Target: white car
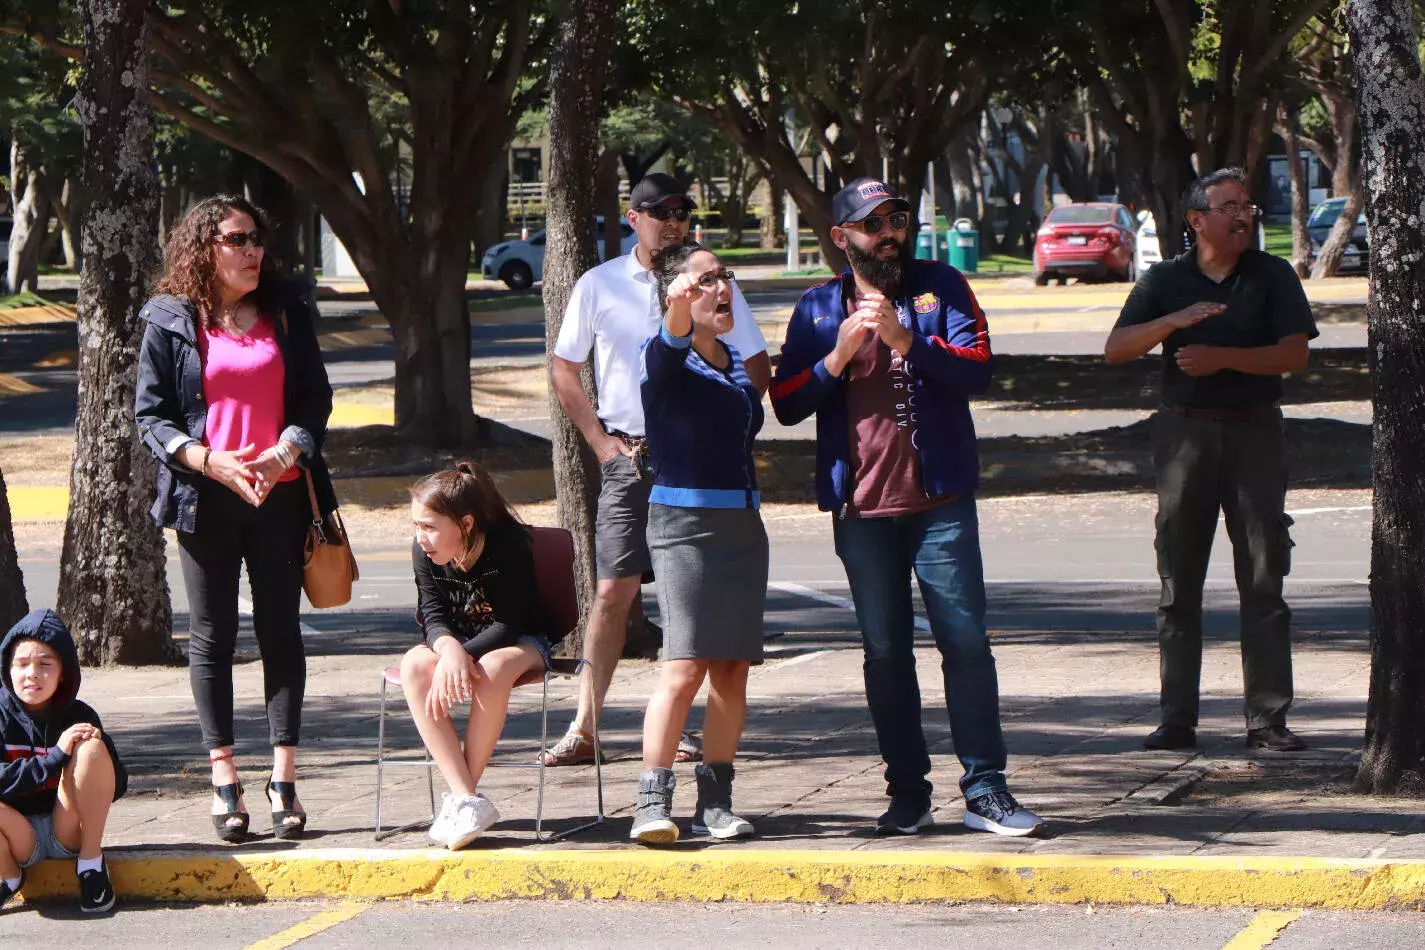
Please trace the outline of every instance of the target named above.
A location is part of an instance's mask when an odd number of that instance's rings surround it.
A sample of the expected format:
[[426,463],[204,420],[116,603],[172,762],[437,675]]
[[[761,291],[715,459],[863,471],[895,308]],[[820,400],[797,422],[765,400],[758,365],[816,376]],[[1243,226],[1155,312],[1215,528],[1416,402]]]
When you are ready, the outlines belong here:
[[[528,240],[516,240],[498,244],[487,250],[482,259],[482,274],[485,279],[500,279],[512,290],[524,290],[542,278],[543,264],[545,252],[546,232],[542,230],[531,235]],[[620,221],[621,251],[626,254],[636,245],[637,238],[627,221]],[[603,219],[600,215],[596,222],[594,236],[600,260],[604,260]]]
[[1136,234],[1136,273],[1140,276],[1152,266],[1162,260],[1159,241],[1154,217],[1151,211],[1143,210],[1138,213],[1137,217],[1139,224]]

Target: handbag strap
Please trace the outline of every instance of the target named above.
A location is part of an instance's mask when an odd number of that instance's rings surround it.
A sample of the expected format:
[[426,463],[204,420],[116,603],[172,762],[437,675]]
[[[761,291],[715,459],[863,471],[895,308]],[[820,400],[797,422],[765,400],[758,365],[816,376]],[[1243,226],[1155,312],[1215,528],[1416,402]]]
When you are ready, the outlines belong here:
[[324,543],[326,539],[323,532],[323,520],[314,486],[314,480],[309,468],[305,472],[305,479],[309,501],[312,512],[312,523]]

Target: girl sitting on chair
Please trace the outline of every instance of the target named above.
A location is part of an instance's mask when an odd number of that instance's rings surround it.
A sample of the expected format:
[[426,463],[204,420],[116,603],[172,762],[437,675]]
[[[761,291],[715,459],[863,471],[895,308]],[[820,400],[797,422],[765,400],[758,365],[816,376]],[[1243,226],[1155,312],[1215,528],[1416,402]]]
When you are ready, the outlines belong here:
[[[418,592],[418,617],[425,641],[405,654],[401,668],[403,690],[420,734],[450,789],[429,832],[432,839],[454,851],[467,845],[500,819],[495,805],[476,788],[503,728],[510,692],[523,675],[547,669],[551,647],[545,629],[530,536],[484,470],[467,462],[422,478],[412,487],[413,563]],[[452,707],[467,700],[471,705],[464,746],[452,717]]]

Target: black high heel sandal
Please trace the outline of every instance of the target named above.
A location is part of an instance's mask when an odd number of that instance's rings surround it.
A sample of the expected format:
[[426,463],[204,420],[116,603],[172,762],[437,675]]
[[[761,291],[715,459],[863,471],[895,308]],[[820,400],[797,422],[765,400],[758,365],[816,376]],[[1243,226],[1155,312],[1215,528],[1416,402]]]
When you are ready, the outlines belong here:
[[[267,792],[270,802],[272,793],[276,791],[283,809],[272,811],[273,834],[277,839],[295,839],[303,837],[308,817],[306,812],[292,809],[296,799],[296,782],[268,781]],[[297,817],[297,822],[289,823],[287,819]]]
[[[212,814],[212,819],[215,831],[220,839],[228,843],[241,843],[247,836],[250,818],[249,814],[240,809],[240,798],[243,793],[243,784],[239,781],[231,784],[220,786],[212,786],[214,791],[227,807],[228,811],[223,814]],[[210,763],[234,758],[230,753],[214,755],[210,752]],[[240,823],[235,825],[229,823],[235,818],[240,819]]]

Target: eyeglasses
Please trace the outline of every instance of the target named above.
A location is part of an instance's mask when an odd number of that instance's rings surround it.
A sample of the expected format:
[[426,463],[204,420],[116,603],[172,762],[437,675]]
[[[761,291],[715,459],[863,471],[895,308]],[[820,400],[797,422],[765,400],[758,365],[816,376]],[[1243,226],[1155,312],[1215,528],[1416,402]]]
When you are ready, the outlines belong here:
[[665,221],[671,218],[679,222],[687,221],[690,216],[690,210],[684,206],[674,208],[655,206],[644,210],[645,214],[658,221]]
[[245,232],[241,231],[236,231],[217,235],[215,242],[231,248],[242,248],[250,244],[257,249],[263,247],[263,238],[258,231]]
[[903,231],[908,228],[910,217],[909,212],[899,211],[884,215],[870,215],[857,222],[866,235],[875,235],[881,232],[884,226],[888,225],[892,230]]
[[1217,214],[1235,218],[1245,213],[1248,217],[1255,217],[1260,213],[1261,207],[1254,203],[1239,204],[1234,201],[1217,207],[1208,207],[1202,210]]
[[725,269],[715,272],[708,272],[700,275],[697,282],[700,287],[707,290],[711,290],[715,289],[719,281],[726,281],[730,283],[735,280],[735,275],[733,271]]

